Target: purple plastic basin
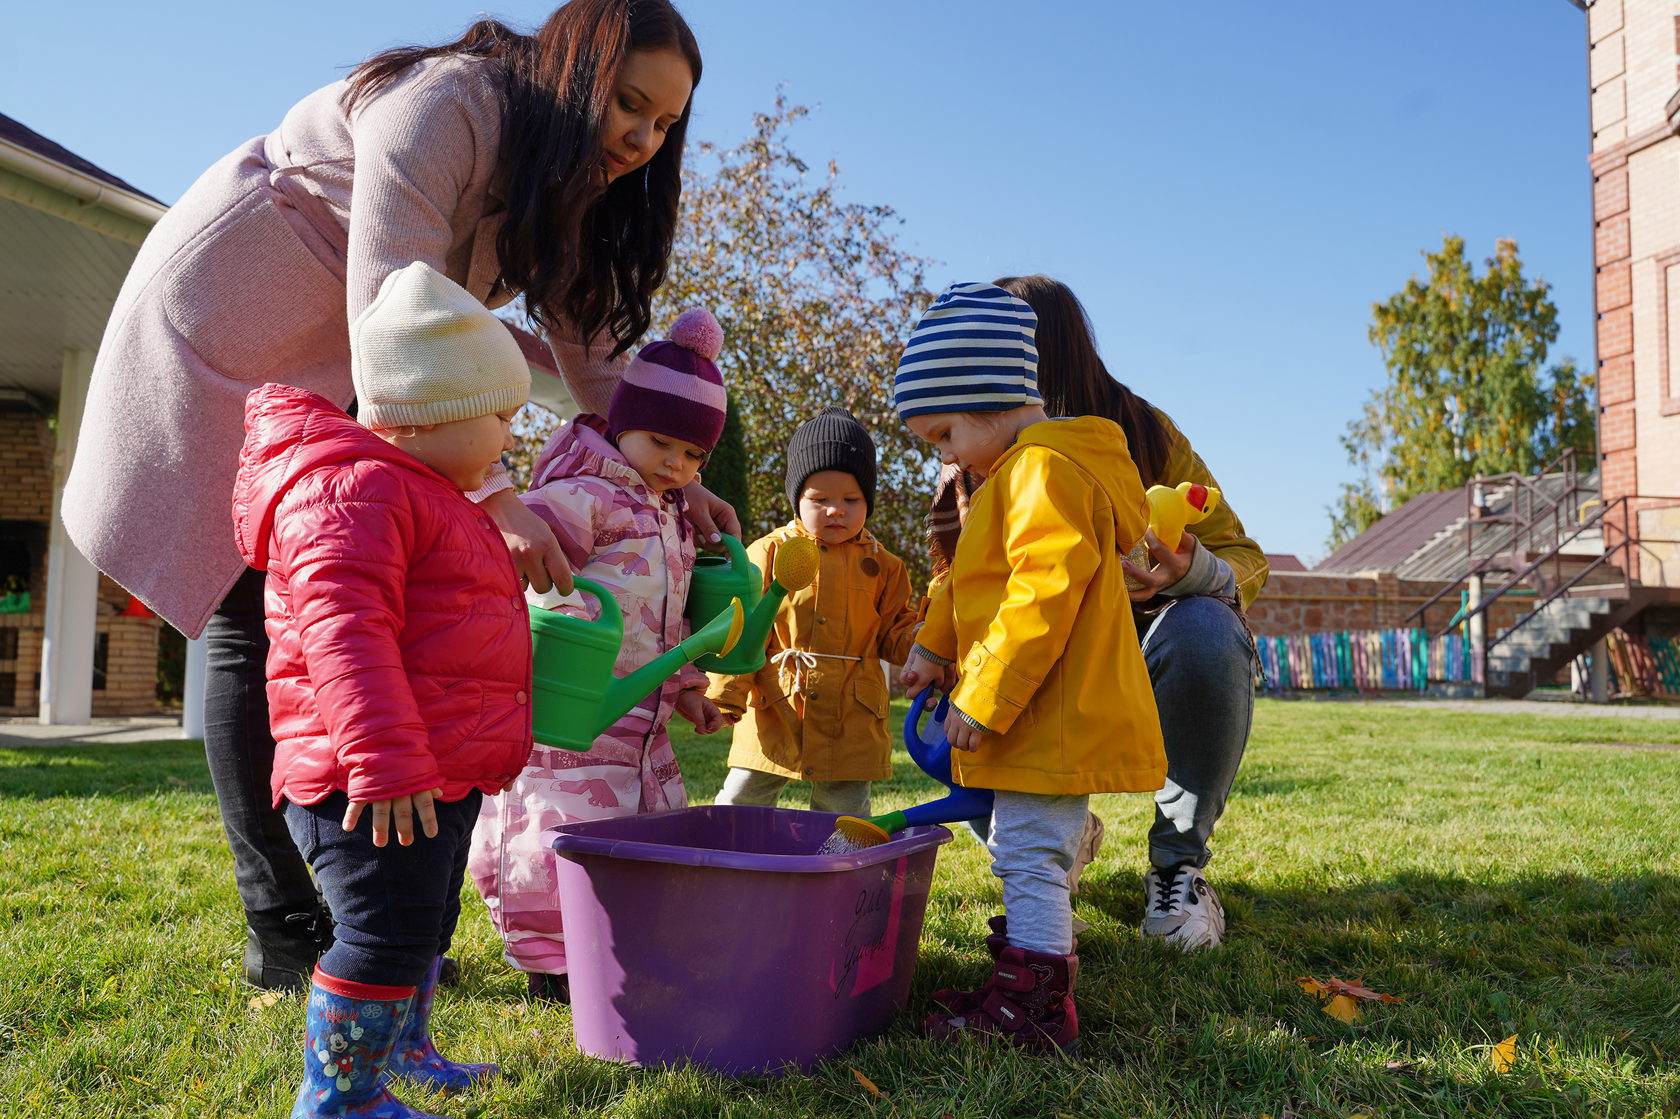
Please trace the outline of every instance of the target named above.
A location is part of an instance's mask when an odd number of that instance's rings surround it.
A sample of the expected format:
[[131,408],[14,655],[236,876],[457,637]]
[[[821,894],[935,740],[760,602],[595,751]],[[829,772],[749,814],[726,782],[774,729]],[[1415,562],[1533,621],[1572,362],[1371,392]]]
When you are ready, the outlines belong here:
[[793,1066],[806,1071],[854,1041],[884,1029],[906,1004],[938,846],[952,838],[943,826],[912,827],[882,846],[844,855],[814,854],[833,831],[834,814],[743,806],[711,806],[568,825],[548,833],[558,854],[560,897],[570,975],[574,1034],[580,1052],[642,1066],[690,1061],[734,1075],[771,1074]]

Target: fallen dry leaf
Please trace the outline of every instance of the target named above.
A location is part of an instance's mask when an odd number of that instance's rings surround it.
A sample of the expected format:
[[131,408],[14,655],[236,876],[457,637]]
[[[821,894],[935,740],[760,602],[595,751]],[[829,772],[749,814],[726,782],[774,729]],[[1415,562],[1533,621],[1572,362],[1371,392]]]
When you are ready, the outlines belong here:
[[1399,1002],[1404,1001],[1398,997],[1373,991],[1363,986],[1361,979],[1352,982],[1344,981],[1332,976],[1327,985],[1336,992],[1356,998],[1370,1001]]
[[1359,1017],[1359,1004],[1354,998],[1345,994],[1337,994],[1324,1005],[1324,1012],[1346,1024],[1351,1024]]
[[1517,1035],[1514,1034],[1493,1046],[1490,1053],[1491,1063],[1496,1073],[1504,1073],[1509,1071],[1515,1061],[1517,1053]]
[[267,991],[248,999],[248,1007],[253,1010],[258,1010],[273,1006],[283,998],[281,993],[273,991]]
[[1417,1062],[1406,1060],[1392,1059],[1385,1062],[1385,1070],[1392,1072],[1402,1072],[1409,1071],[1417,1067]]
[[1381,993],[1366,988],[1361,980],[1345,981],[1333,976],[1327,981],[1322,981],[1310,976],[1299,977],[1296,981],[1306,992],[1315,996],[1328,999],[1338,994],[1344,994],[1354,998],[1372,1001],[1399,1002],[1403,1000],[1395,996]]
[[866,1076],[854,1067],[847,1066],[859,1083],[869,1092],[874,1096],[878,1098],[885,1098],[884,1093]]

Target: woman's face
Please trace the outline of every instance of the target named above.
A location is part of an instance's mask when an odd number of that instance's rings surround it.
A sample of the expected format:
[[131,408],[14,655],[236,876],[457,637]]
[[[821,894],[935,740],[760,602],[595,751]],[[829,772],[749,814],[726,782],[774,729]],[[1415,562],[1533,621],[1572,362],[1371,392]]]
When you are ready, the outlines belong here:
[[662,146],[669,128],[679,120],[692,92],[693,78],[686,58],[675,47],[630,51],[622,64],[607,112],[603,138],[603,161],[608,183],[645,166]]

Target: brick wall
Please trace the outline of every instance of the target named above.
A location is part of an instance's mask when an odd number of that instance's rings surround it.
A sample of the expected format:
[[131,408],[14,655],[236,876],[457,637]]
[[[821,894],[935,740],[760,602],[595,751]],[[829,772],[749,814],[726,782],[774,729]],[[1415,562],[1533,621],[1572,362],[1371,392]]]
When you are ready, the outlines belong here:
[[159,624],[155,618],[136,618],[101,614],[95,621],[96,634],[107,634],[107,683],[105,688],[92,692],[92,712],[95,717],[148,714],[157,712],[156,687]]
[[[0,703],[0,715],[33,715],[40,709],[37,687],[41,659],[46,587],[46,549],[52,504],[52,461],[56,438],[47,419],[32,411],[0,411],[0,520],[26,522],[38,526],[29,542],[32,613],[0,616],[0,628],[16,632],[16,639],[0,636],[0,653],[16,649],[15,656],[0,657],[0,676],[11,692],[12,703]],[[106,687],[93,691],[93,715],[102,717],[157,713],[156,684],[159,621],[155,618],[132,618],[120,616],[129,601],[128,593],[102,573],[98,579],[95,632],[107,641]]]
[[[1403,580],[1388,572],[1350,575],[1306,572],[1273,572],[1262,594],[1247,611],[1253,630],[1260,636],[1285,636],[1310,633],[1419,626],[1419,620],[1405,621],[1405,617],[1442,587],[1443,583]],[[1490,611],[1489,635],[1509,627],[1533,603],[1530,597],[1503,597]],[[1446,626],[1460,607],[1460,594],[1450,591],[1422,617],[1422,625],[1432,634]]]
[[0,520],[18,520],[45,523],[50,519],[52,497],[52,461],[54,438],[47,419],[31,411],[0,411]]
[[[1680,19],[1671,0],[1591,0],[1587,23],[1591,96],[1594,248],[1596,289],[1600,459],[1603,494],[1607,502],[1623,496],[1680,496],[1680,174],[1680,139],[1667,111],[1680,77]],[[1635,563],[1643,580],[1678,585],[1673,563]]]

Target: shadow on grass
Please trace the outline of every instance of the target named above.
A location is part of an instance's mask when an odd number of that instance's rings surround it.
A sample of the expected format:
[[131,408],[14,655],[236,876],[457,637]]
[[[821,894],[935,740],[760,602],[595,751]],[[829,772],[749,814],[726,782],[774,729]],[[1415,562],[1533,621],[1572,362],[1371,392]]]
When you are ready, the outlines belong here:
[[213,793],[202,744],[193,740],[98,745],[0,748],[0,798],[52,799],[82,797],[138,798],[173,792]]
[[[1680,888],[1680,878],[1664,871],[1595,877],[1562,872],[1484,881],[1453,875],[1406,871],[1368,882],[1262,889],[1231,879],[1218,884],[1230,920],[1224,947],[1187,954],[1137,935],[1144,902],[1140,881],[1131,872],[1088,876],[1075,910],[1095,927],[1081,937],[1078,999],[1085,1068],[1145,1068],[1205,1113],[1338,1114],[1381,1108],[1385,1114],[1652,1114],[1680,1098]],[[893,1029],[907,1038],[934,988],[976,986],[990,970],[981,943],[988,906],[969,906],[959,920],[967,930],[953,935],[954,899],[945,899],[936,941],[924,939],[908,1011]],[[1295,981],[1301,977],[1357,979],[1404,1002],[1366,1004],[1351,1025],[1330,1017]],[[1488,1047],[1516,1034],[1521,1058],[1511,1074],[1494,1074]]]

